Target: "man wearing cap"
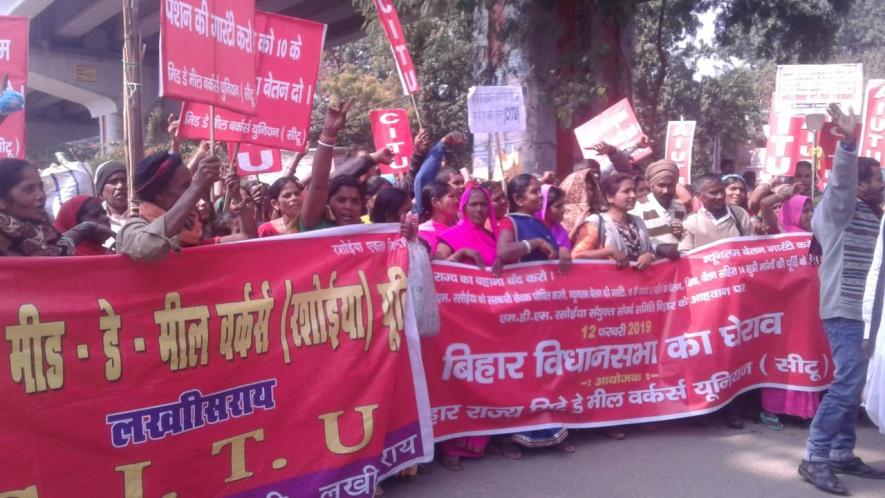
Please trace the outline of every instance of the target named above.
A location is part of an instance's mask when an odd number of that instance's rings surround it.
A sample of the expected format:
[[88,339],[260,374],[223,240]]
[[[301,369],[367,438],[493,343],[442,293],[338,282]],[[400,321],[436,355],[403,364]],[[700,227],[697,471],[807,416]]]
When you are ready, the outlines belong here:
[[[128,190],[126,170],[124,163],[120,161],[108,161],[100,165],[95,171],[95,191],[102,200],[102,204],[109,217],[111,230],[118,235],[128,215]],[[103,245],[109,249],[115,242],[115,238],[110,238]]]
[[678,167],[674,161],[664,159],[654,162],[647,167],[645,176],[652,194],[644,200],[638,200],[635,207],[630,213],[642,219],[647,227],[656,256],[675,259],[679,257],[678,246],[683,234],[682,222],[686,216],[686,208],[680,203],[675,201],[676,191],[679,175]]
[[182,163],[181,157],[176,153],[160,152],[145,158],[135,169],[133,181],[136,196],[139,203],[138,216],[130,218],[123,227],[119,235],[118,252],[124,254],[137,261],[157,261],[165,258],[170,249],[178,251],[183,247],[190,247],[204,244],[242,240],[257,237],[257,229],[253,213],[241,196],[238,177],[232,175],[227,181],[232,201],[231,210],[238,215],[242,233],[209,239],[204,238],[201,224],[195,210],[197,202],[207,194],[220,175],[220,161],[214,156],[208,156],[201,159],[193,175]]

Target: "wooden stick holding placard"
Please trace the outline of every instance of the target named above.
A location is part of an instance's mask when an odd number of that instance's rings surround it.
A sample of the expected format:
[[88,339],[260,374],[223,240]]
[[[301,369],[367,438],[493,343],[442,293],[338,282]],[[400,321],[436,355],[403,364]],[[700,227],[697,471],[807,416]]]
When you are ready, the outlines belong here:
[[239,154],[240,144],[241,143],[237,142],[232,156],[228,157],[228,167],[224,169],[224,173],[222,176],[222,182],[224,190],[223,193],[222,212],[226,211],[229,207],[230,199],[226,184],[226,179],[230,174],[238,172],[237,159]]
[[503,152],[501,144],[500,133],[496,131],[495,135],[496,147],[496,153],[497,161],[499,165],[501,171],[502,179],[502,183],[506,183],[504,164],[502,156],[502,152]]
[[419,130],[424,128],[421,118],[416,99],[414,95],[415,94],[410,94],[410,96],[414,112],[419,125]]
[[138,18],[139,4],[138,0],[123,0],[123,24],[124,36],[123,59],[124,87],[124,116],[125,162],[127,175],[128,193],[128,202],[131,210],[136,207],[133,201],[134,193],[134,173],[136,165],[143,159],[144,149],[143,144],[140,67],[140,37],[133,20]]

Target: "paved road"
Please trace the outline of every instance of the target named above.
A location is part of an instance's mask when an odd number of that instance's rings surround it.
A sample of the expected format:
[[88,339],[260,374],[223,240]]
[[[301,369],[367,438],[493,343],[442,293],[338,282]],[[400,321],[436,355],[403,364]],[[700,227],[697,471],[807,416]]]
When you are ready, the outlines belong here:
[[[437,463],[430,464],[431,473],[408,480],[393,479],[384,482],[385,498],[462,497],[523,497],[555,498],[599,497],[612,498],[664,497],[811,498],[831,496],[800,480],[795,469],[802,456],[807,429],[791,424],[782,432],[773,432],[760,425],[749,423],[744,430],[732,430],[715,423],[706,428],[695,427],[685,422],[669,422],[652,432],[629,428],[627,440],[619,441],[608,440],[600,432],[589,430],[573,431],[570,439],[578,449],[572,456],[545,449],[527,452],[521,461],[511,461],[495,455],[467,462],[462,472],[450,472]],[[858,429],[858,455],[875,466],[885,469],[885,438],[869,425]],[[885,498],[885,482],[845,477],[844,481],[854,497]]]

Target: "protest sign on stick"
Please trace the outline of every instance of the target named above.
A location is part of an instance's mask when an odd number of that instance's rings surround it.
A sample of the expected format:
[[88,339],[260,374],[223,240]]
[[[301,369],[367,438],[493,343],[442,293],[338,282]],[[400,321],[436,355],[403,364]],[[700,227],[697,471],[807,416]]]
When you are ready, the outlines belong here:
[[799,159],[799,145],[806,136],[803,132],[804,120],[803,116],[793,116],[788,113],[770,113],[771,118],[763,171],[768,175],[775,176],[793,176],[795,169],[795,164]]
[[214,125],[216,137],[220,141],[256,144],[264,147],[304,152],[308,145],[311,115],[318,72],[327,26],[316,22],[257,11],[255,17],[256,52],[258,61],[255,116],[250,116],[219,108],[213,121],[210,106],[191,102],[184,102],[181,112],[180,136],[191,139],[207,139]]
[[405,109],[383,109],[372,111],[370,115],[373,137],[376,149],[389,148],[394,154],[394,160],[389,164],[381,164],[381,174],[400,174],[408,171],[413,150],[413,137]]
[[846,112],[852,107],[857,114],[861,112],[863,88],[863,64],[780,65],[777,69],[774,105],[775,112],[793,115],[801,115],[824,112],[830,103],[837,103]]
[[0,16],[0,158],[23,158],[25,154],[25,89],[27,82],[28,66],[29,21],[28,17]]
[[679,168],[680,176],[679,181],[684,184],[691,184],[691,166],[693,147],[693,142],[696,125],[696,121],[668,121],[665,152],[666,158],[675,162]]
[[469,88],[468,97],[468,125],[471,133],[497,133],[518,132],[526,130],[526,123],[525,108],[522,88],[518,86],[477,86]]
[[861,141],[860,155],[873,158],[881,163],[885,150],[885,79],[874,79],[868,81],[865,93],[865,102],[863,116],[863,127]]
[[239,144],[238,150],[233,144],[228,143],[227,149],[230,157],[234,158],[237,168],[237,173],[241,176],[245,176],[277,172],[282,171],[282,157],[280,149],[271,148],[244,143]]
[[[575,134],[579,145],[585,158],[593,158],[606,165],[609,161],[607,157],[597,155],[591,148],[602,141],[622,150],[636,146],[642,138],[643,133],[629,101],[625,98],[618,102],[589,121],[575,129]],[[636,162],[652,154],[650,148],[640,148],[630,153],[630,158]]]
[[388,39],[393,55],[396,67],[405,95],[412,95],[420,90],[416,69],[413,63],[396,9],[391,0],[374,0],[374,4],[378,13],[380,23]]
[[160,51],[161,95],[189,102],[198,102],[216,106],[251,115],[256,111],[256,38],[254,34],[254,2],[237,0],[165,0],[161,9]]

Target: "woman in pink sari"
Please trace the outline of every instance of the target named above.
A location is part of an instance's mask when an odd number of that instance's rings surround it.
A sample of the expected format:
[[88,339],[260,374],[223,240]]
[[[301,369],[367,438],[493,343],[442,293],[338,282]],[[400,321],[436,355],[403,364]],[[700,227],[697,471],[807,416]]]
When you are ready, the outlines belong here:
[[[470,185],[460,200],[461,219],[456,226],[451,228],[440,235],[434,259],[462,262],[467,261],[474,263],[481,268],[492,267],[497,257],[497,225],[490,193],[481,187]],[[482,458],[491,436],[471,436],[446,441],[440,444],[443,465],[449,470],[458,471],[463,469],[460,458]],[[485,228],[487,219],[494,231],[490,231]]]
[[[793,187],[787,187],[776,194],[764,198],[760,203],[760,213],[768,233],[810,232],[813,209],[813,205],[809,197],[802,195],[793,195]],[[771,388],[763,388],[761,397],[763,410],[760,415],[761,420],[766,427],[773,430],[782,430],[784,427],[776,414],[788,415],[806,419],[813,418],[820,403],[820,393]],[[780,211],[776,209],[780,204]]]
[[446,183],[435,180],[423,188],[420,194],[422,198],[422,211],[419,215],[422,222],[418,228],[418,235],[430,245],[431,255],[435,253],[439,237],[442,233],[456,225],[458,213],[458,199],[456,190]]

